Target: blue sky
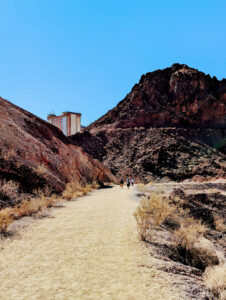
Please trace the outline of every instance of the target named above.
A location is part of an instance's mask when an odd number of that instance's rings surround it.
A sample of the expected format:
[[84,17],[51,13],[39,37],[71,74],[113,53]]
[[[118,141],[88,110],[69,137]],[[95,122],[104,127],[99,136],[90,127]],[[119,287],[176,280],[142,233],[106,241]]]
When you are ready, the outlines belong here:
[[0,96],[9,100],[15,104],[45,119],[47,114],[53,112],[57,114],[67,110],[74,111],[82,113],[82,123],[86,125],[95,120],[112,108],[129,93],[132,87],[140,78],[143,73],[170,66],[176,62],[187,64],[204,72],[221,79],[226,77],[226,0],[220,0],[91,0],[0,0],[0,60],[1,64],[0,81]]

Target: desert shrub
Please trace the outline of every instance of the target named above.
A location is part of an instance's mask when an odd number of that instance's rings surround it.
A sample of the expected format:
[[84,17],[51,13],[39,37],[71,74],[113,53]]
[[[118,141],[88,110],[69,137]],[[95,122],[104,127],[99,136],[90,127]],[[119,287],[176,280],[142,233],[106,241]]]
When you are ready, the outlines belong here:
[[86,184],[85,186],[80,188],[80,190],[83,194],[84,195],[88,194],[87,193],[92,191],[92,189],[93,189],[91,184]]
[[175,208],[171,206],[170,205],[167,199],[162,197],[155,193],[153,193],[148,197],[142,197],[140,203],[134,215],[138,225],[138,230],[140,234],[142,240],[146,240],[149,235],[150,235],[151,230],[151,226],[159,226],[164,223],[167,219],[171,217],[172,218],[175,212]]
[[203,236],[207,229],[199,220],[197,220],[190,216],[188,210],[183,209],[183,202],[179,198],[169,199],[160,195],[161,194],[152,193],[148,196],[146,196],[141,199],[140,204],[134,214],[138,226],[138,230],[142,240],[148,240],[151,236],[152,229],[159,226],[167,226],[172,231],[174,240],[175,250],[171,257],[173,259],[198,268],[204,271],[207,266],[214,265],[219,263],[219,258],[212,242],[208,240]]
[[0,232],[1,234],[5,234],[7,231],[8,227],[11,223],[13,220],[13,218],[12,213],[10,208],[5,208],[0,211]]
[[140,236],[142,240],[146,240],[149,234],[150,230],[151,223],[151,219],[149,216],[149,212],[148,214],[150,204],[149,203],[149,199],[143,197],[141,200],[140,204],[134,214],[138,227],[138,229]]
[[180,228],[174,232],[177,238],[177,243],[181,246],[187,249],[189,249],[197,240],[202,234],[206,232],[207,229],[206,228],[200,221],[194,219],[194,218],[188,216],[181,219],[180,224]]
[[222,300],[226,299],[226,263],[223,263],[223,264],[211,267],[206,268],[204,275],[204,281],[207,287],[214,292],[214,294]]

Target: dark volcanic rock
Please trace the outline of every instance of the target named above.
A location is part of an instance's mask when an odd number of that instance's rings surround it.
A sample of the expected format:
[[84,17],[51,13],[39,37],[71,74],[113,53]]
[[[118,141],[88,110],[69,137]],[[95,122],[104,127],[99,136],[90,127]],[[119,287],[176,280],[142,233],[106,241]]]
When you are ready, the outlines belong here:
[[215,192],[208,192],[204,190],[198,193],[197,188],[195,193],[186,192],[180,189],[175,189],[171,194],[171,198],[179,197],[184,200],[183,208],[189,210],[189,214],[195,218],[202,221],[202,223],[208,225],[211,229],[215,229],[215,218],[214,218],[216,214],[220,215],[223,218],[225,218],[226,212],[226,201],[225,203],[226,198],[225,194],[219,190]]
[[110,181],[113,177],[109,170],[96,160],[85,153],[83,149],[72,144],[70,140],[56,127],[1,98],[0,100],[0,179],[12,179],[20,183],[21,188],[26,191],[30,191],[46,185],[59,192],[63,190],[67,182],[72,181],[78,181],[82,183],[90,182],[95,180],[102,181]]
[[83,147],[89,154],[103,162],[116,176],[130,176],[147,181],[153,178],[167,177],[174,180],[179,180],[193,177],[195,175],[207,177],[225,176],[225,164],[224,155],[215,149],[225,152],[226,138],[226,115],[225,111],[226,95],[226,80],[218,81],[217,79],[184,65],[175,64],[170,68],[153,72],[142,76],[140,82],[134,86],[131,92],[117,106],[87,128],[85,132],[71,137],[76,144]]

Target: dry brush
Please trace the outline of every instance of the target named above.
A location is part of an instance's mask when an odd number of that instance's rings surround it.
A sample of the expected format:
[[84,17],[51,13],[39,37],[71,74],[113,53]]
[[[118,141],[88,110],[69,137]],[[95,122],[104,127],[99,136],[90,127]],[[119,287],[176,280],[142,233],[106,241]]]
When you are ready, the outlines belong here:
[[51,190],[47,187],[41,190],[39,189],[33,191],[33,195],[27,195],[23,194],[23,200],[21,200],[21,195],[19,198],[18,188],[19,190],[19,184],[13,181],[0,181],[0,200],[4,200],[6,204],[9,199],[14,205],[4,208],[0,210],[0,234],[7,235],[9,225],[14,221],[26,216],[31,216],[36,214],[42,211],[52,207],[58,202],[64,200],[69,201],[78,197],[85,195],[95,189],[99,188],[99,185],[95,182],[90,184],[86,184],[82,185],[77,182],[71,182],[66,185],[65,189],[61,195],[57,195],[51,192]]
[[[161,195],[162,191],[156,193],[151,191],[149,186],[139,185],[139,189],[146,194],[142,197],[139,205],[134,215],[137,222],[139,234],[143,241],[151,241],[156,228],[166,228],[170,233],[174,242],[174,258],[183,263],[198,268],[203,271],[204,276],[203,277],[206,284],[220,299],[224,299],[226,286],[225,261],[224,255],[218,251],[212,241],[208,239],[206,234],[209,229],[202,222],[189,214],[189,210],[184,209],[183,206],[184,200],[179,198],[170,199]],[[216,228],[219,232],[225,230],[225,225],[222,219],[216,217],[215,221]]]

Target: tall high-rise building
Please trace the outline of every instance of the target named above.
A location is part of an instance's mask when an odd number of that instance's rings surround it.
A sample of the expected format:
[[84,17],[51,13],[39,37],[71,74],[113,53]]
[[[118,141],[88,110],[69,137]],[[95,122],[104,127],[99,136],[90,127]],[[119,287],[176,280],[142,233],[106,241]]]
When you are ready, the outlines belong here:
[[57,127],[67,136],[69,136],[81,131],[81,115],[80,113],[68,112],[63,112],[62,115],[58,116],[57,116],[53,114],[48,115],[47,120],[48,118],[48,122]]

